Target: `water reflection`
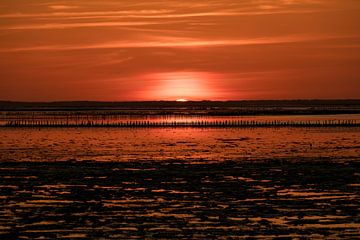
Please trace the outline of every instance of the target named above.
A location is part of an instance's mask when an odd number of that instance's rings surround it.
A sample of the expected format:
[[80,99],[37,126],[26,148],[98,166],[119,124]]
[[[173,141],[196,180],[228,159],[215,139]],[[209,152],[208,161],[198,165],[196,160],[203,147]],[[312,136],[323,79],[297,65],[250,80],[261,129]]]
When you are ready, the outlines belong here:
[[2,180],[0,188],[0,210],[2,214],[0,221],[0,236],[6,239],[23,238],[61,239],[76,238],[136,239],[183,238],[190,239],[225,238],[243,236],[259,238],[291,237],[322,238],[348,238],[353,239],[360,234],[360,224],[357,220],[360,198],[359,194],[358,179],[360,166],[359,161],[335,162],[310,159],[298,161],[294,160],[252,161],[240,162],[228,161],[215,163],[197,164],[166,162],[139,162],[105,163],[97,162],[17,163],[0,163]]
[[175,160],[195,162],[204,161],[244,160],[248,159],[299,158],[313,157],[320,158],[351,159],[360,156],[360,128],[272,128],[250,129],[228,129],[166,128],[133,129],[71,128],[19,129],[1,128],[0,133],[2,137],[0,148],[0,161],[56,161],[63,160],[126,161],[140,161],[149,160],[154,161]]

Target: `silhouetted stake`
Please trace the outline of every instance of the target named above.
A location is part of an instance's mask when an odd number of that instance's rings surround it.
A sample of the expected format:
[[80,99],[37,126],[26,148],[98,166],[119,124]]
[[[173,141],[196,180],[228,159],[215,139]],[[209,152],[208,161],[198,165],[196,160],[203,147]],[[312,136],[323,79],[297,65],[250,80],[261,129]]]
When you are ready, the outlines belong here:
[[[169,127],[177,128],[178,127],[221,128],[249,128],[272,127],[360,127],[360,120],[318,120],[312,121],[308,120],[302,121],[287,121],[273,120],[269,121],[247,120],[240,120],[228,119],[211,121],[211,117],[202,117],[202,119],[196,119],[196,116],[177,116],[179,120],[173,120],[173,116],[164,116],[163,121],[148,121],[152,117],[146,116],[140,119],[132,120],[129,118],[125,119],[115,115],[107,115],[92,116],[88,115],[82,116],[69,114],[62,118],[56,115],[48,116],[44,115],[36,116],[33,114],[29,117],[25,117],[20,114],[15,117],[8,120],[2,127],[76,127],[85,127],[89,128],[94,127],[107,127],[130,128],[138,128]],[[194,117],[195,119],[187,119]]]

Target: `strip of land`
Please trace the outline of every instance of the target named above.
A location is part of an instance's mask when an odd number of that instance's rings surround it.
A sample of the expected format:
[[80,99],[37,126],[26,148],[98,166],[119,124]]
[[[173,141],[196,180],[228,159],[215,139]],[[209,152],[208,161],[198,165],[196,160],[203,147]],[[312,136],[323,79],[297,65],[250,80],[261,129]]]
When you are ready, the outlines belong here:
[[267,115],[272,114],[279,115],[334,114],[356,114],[360,113],[360,100],[253,100],[251,101],[192,101],[184,102],[168,101],[126,102],[95,102],[89,101],[67,102],[22,102],[0,101],[0,111],[67,111],[71,111],[80,112],[101,110],[102,114],[122,114],[149,115],[154,114],[158,115],[177,114],[225,115]]

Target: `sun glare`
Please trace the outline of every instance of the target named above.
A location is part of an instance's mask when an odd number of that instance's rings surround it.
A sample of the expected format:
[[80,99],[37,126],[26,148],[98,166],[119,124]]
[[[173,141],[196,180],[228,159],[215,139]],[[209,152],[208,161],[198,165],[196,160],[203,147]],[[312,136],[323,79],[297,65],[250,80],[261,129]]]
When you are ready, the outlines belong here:
[[208,85],[209,81],[212,81],[212,75],[208,73],[200,72],[167,72],[165,73],[158,73],[149,75],[148,78],[155,83],[148,91],[146,95],[148,99],[168,100],[170,101],[175,99],[178,102],[185,102],[189,100],[199,100],[210,99],[214,97],[214,93],[212,88]]

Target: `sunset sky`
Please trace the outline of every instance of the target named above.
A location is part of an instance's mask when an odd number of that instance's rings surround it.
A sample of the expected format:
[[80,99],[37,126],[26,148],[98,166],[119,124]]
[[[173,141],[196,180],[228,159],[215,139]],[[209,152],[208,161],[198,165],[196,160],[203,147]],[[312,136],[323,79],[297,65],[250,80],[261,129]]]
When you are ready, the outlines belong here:
[[147,0],[0,0],[0,100],[37,101],[82,100],[126,101],[137,100],[175,100],[181,98],[192,100],[290,99],[309,98],[360,98],[360,0],[354,0]]

